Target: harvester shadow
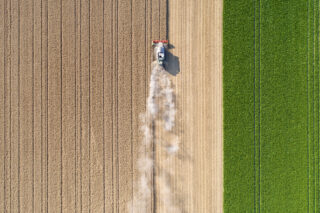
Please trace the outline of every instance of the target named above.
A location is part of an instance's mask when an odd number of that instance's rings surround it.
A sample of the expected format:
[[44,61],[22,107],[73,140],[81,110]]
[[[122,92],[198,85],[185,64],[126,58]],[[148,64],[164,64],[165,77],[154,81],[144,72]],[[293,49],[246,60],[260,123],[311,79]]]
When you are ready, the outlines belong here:
[[174,55],[169,51],[167,51],[167,61],[165,65],[165,70],[172,75],[175,76],[180,72],[180,64],[179,57],[178,57]]
[[[169,73],[174,76],[176,76],[180,71],[180,66],[179,57],[178,57],[174,55],[169,51],[167,51],[167,63],[165,67],[165,68],[167,71]],[[170,42],[169,34],[170,26],[168,21],[170,17],[169,13],[170,14],[169,0],[166,0],[166,11],[167,9],[166,18],[166,37]],[[176,47],[173,44],[169,43],[168,45],[168,49],[172,49]]]

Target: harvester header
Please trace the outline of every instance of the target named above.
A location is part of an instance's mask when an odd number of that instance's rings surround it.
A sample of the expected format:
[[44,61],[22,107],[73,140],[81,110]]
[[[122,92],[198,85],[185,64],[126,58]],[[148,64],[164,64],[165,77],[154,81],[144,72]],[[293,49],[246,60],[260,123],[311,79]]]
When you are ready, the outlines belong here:
[[152,45],[158,44],[159,43],[168,44],[168,40],[153,40],[152,43]]

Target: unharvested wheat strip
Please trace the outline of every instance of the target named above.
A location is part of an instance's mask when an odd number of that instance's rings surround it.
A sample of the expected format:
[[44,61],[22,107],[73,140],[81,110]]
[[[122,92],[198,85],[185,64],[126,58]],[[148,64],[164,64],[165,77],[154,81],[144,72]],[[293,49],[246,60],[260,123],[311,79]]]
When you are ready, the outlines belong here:
[[91,169],[90,173],[91,177],[91,188],[90,192],[91,202],[91,212],[100,212],[104,211],[104,187],[103,170],[104,166],[103,147],[104,140],[103,135],[103,118],[104,116],[103,111],[103,65],[103,5],[102,1],[95,0],[90,2],[90,163]]
[[80,210],[83,212],[89,212],[90,207],[89,182],[89,170],[90,166],[89,157],[89,104],[89,3],[87,0],[85,1],[82,0],[80,5],[81,15],[81,30],[80,32],[81,36],[80,43],[81,49],[80,53],[81,55],[80,60],[81,84],[80,88],[81,98],[80,103],[81,107],[80,111],[81,115],[81,148],[80,152],[81,156],[80,164],[81,176],[81,198]]
[[58,210],[62,210],[61,201],[62,203],[61,190],[61,182],[62,184],[61,173],[62,168],[61,161],[61,147],[62,137],[61,139],[62,105],[61,100],[62,96],[61,91],[62,87],[61,83],[61,71],[62,66],[61,61],[61,15],[61,1],[49,1],[48,4],[48,151],[49,149],[48,158],[48,211]]
[[151,3],[151,11],[152,15],[151,19],[152,23],[152,32],[151,30],[152,35],[152,39],[155,40],[160,39],[160,1],[162,0],[152,0]]
[[[150,45],[152,41],[152,27],[153,29],[152,22],[152,8],[151,10],[152,4],[152,0],[146,0],[145,3],[145,22],[146,20],[145,33],[146,38],[145,41],[145,64],[145,74],[146,78],[145,82],[146,98],[147,98],[150,92],[149,83],[149,81],[151,77],[151,64],[153,60],[153,47]],[[154,204],[153,193],[154,192],[150,191],[150,195],[151,199],[148,200],[149,204],[147,206],[146,211],[152,212],[154,207],[153,204]],[[152,146],[148,145],[150,146],[145,145],[145,153],[144,157],[147,158],[151,157],[147,154],[151,152],[152,152]],[[146,105],[145,111],[147,111],[147,107]]]
[[10,145],[11,141],[10,136],[10,109],[11,111],[10,104],[10,92],[11,64],[12,59],[10,55],[11,49],[10,43],[11,39],[11,35],[10,22],[11,21],[10,14],[10,3],[6,1],[3,4],[3,11],[2,15],[3,21],[2,28],[3,26],[2,37],[2,45],[3,54],[1,59],[3,64],[2,69],[3,69],[2,76],[3,81],[2,88],[3,92],[2,107],[1,106],[4,121],[2,130],[3,132],[3,145],[2,143],[3,155],[1,160],[2,162],[2,172],[3,186],[1,191],[3,198],[2,202],[4,207],[0,210],[7,211],[11,211],[11,192],[10,188],[11,184],[10,171],[10,162],[11,154]]
[[62,48],[61,52],[62,56],[62,93],[62,131],[62,178],[62,210],[68,212],[75,212],[75,139],[75,103],[75,82],[76,78],[75,61],[75,22],[75,6],[74,1],[62,1]]
[[118,1],[112,0],[112,43],[112,68],[113,66],[112,75],[112,86],[113,84],[112,93],[112,100],[113,120],[112,124],[113,124],[112,128],[113,132],[112,139],[112,169],[113,181],[112,196],[113,200],[112,211],[117,212],[119,208],[119,204],[118,200],[119,196],[119,169],[118,164],[119,160],[118,149],[118,110],[117,112],[118,104],[117,96],[118,92],[118,65],[117,61],[118,55]]
[[33,116],[34,130],[33,134],[34,142],[33,149],[34,147],[33,166],[33,189],[34,201],[33,199],[34,212],[41,212],[41,192],[42,184],[41,169],[42,157],[41,159],[42,153],[41,144],[42,140],[41,135],[41,128],[42,130],[41,123],[42,110],[41,103],[41,68],[41,33],[41,1],[33,1],[34,8],[33,25],[34,30],[33,35],[33,48],[34,52],[33,57],[34,80],[33,85],[33,92],[34,96],[33,103],[33,112],[34,110]]
[[113,168],[113,120],[114,118],[113,111],[113,50],[113,2],[112,1],[104,1],[104,42],[103,40],[104,47],[104,83],[103,81],[104,87],[104,144],[105,144],[104,149],[104,180],[105,186],[104,191],[105,195],[104,200],[104,206],[105,212],[109,213],[113,212],[113,193],[114,189]]
[[[153,166],[153,162],[151,158],[151,153],[144,153],[145,147],[149,147],[152,141],[152,132],[150,124],[152,121],[153,116],[152,111],[149,111],[150,107],[154,107],[153,103],[153,96],[154,86],[150,88],[150,93],[148,97],[147,103],[147,109],[145,113],[140,116],[140,130],[143,135],[143,137],[140,143],[141,143],[138,149],[138,157],[137,162],[138,177],[134,184],[133,193],[133,198],[127,204],[128,208],[127,212],[148,212],[151,207],[152,194],[151,193],[151,181],[152,179],[151,174]],[[153,71],[151,79],[154,79],[156,72]],[[155,85],[155,81],[151,81],[150,86]]]
[[[146,55],[146,33],[147,29],[146,22],[146,6],[145,1],[134,0],[132,3],[132,50],[131,54],[132,66],[132,129],[132,136],[133,142],[132,153],[133,157],[132,160],[133,174],[132,179],[133,185],[132,190],[133,196],[131,204],[133,204],[135,197],[135,193],[138,187],[139,169],[137,164],[139,157],[144,154],[141,152],[141,147],[143,147],[143,134],[140,128],[141,120],[140,118],[141,114],[145,112],[146,104],[146,88],[143,82],[147,82],[146,75],[146,63],[145,59]],[[141,213],[145,211],[149,212],[151,210],[140,209]]]
[[8,186],[11,192],[10,197],[11,202],[8,203],[10,208],[12,212],[17,212],[20,204],[19,199],[19,195],[20,191],[19,186],[19,149],[19,96],[20,93],[19,88],[20,58],[19,56],[20,52],[20,28],[19,30],[20,22],[19,2],[19,0],[11,1],[11,34],[10,38],[11,42],[10,49],[11,58],[10,62],[11,66],[10,77],[7,82],[9,83],[7,98],[6,100],[10,100],[11,111],[6,114],[9,116],[7,122],[10,123],[10,130],[8,130],[8,140],[10,140],[11,148],[10,173],[10,179],[12,184]]
[[81,109],[82,111],[81,104],[81,77],[81,62],[80,55],[81,48],[80,31],[81,27],[80,23],[81,19],[80,8],[80,0],[76,0],[75,3],[75,42],[75,67],[76,77],[75,94],[76,98],[75,102],[76,106],[75,111],[76,109],[75,126],[76,130],[75,156],[75,182],[76,180],[75,187],[76,187],[75,192],[75,212],[81,212],[81,195],[82,191],[81,184],[81,148],[80,150],[81,144],[81,131],[82,133],[81,124],[82,118]]
[[41,162],[41,181],[42,185],[41,190],[41,212],[47,210],[48,206],[48,189],[48,169],[47,165],[48,161],[48,139],[47,135],[48,119],[48,101],[47,97],[48,91],[48,48],[47,49],[48,39],[47,27],[48,21],[47,17],[48,1],[42,0],[42,5],[41,12],[42,16],[41,31],[41,74],[42,77],[41,82],[41,116],[41,139],[42,143]]
[[[151,77],[151,64],[153,60],[153,47],[149,45],[152,41],[152,32],[151,34],[152,26],[152,22],[151,15],[152,17],[151,8],[151,4],[152,0],[146,0],[146,12],[145,10],[146,18],[146,44],[145,42],[146,50],[146,55],[145,64],[146,68],[145,72],[146,78],[145,86],[146,88],[146,98],[148,97],[150,92],[149,85],[149,81]],[[151,151],[150,147],[145,147],[146,154],[147,153]],[[151,206],[150,212],[151,210],[152,212],[152,200],[150,204]],[[147,105],[146,103],[146,107],[145,112],[147,109]]]
[[[3,68],[3,73],[0,74],[0,84],[2,85],[0,88],[0,108],[1,106],[0,117],[0,156],[3,156],[0,159],[0,210],[4,210],[5,199],[4,195],[5,183],[4,179],[5,175],[4,169],[5,167],[5,158],[4,160],[5,152],[5,112],[4,108],[5,104],[5,74],[4,76],[5,70],[5,45],[1,45],[0,48],[0,66],[2,70]],[[5,43],[4,24],[0,24],[0,32],[2,32],[0,35],[0,44],[4,44]],[[0,11],[4,11],[5,1],[1,1],[0,4]],[[4,13],[0,13],[0,20],[4,20]]]
[[33,31],[33,7],[32,0],[21,1],[20,10],[20,15],[21,19],[20,26],[20,101],[20,132],[19,130],[20,138],[20,161],[20,166],[19,170],[20,174],[20,211],[30,212],[34,210],[33,203],[34,199],[33,194],[33,169],[34,141],[33,134],[34,130],[33,115],[34,115],[33,104],[34,97],[33,90],[34,75],[33,64],[33,37],[32,39]]
[[118,114],[118,140],[119,168],[119,212],[125,212],[127,208],[127,202],[132,199],[132,195],[131,191],[132,187],[132,167],[131,163],[132,159],[131,152],[132,141],[131,135],[132,127],[131,125],[132,109],[131,102],[132,104],[131,71],[131,50],[132,46],[131,39],[131,20],[132,16],[131,11],[131,1],[119,1],[118,4],[119,11],[118,12],[118,59],[117,57],[118,63],[117,65],[118,69],[118,90],[117,94],[118,104],[117,110]]
[[159,12],[160,10],[159,17],[159,39],[163,40],[168,39],[167,36],[167,28],[168,24],[167,15],[168,11],[167,10],[167,0],[159,0]]
[[[1,55],[0,62],[2,71],[0,78],[1,86],[0,90],[1,98],[0,102],[1,110],[0,114],[1,116],[0,132],[1,136],[1,153],[0,166],[1,172],[0,197],[0,209],[3,211],[10,211],[10,199],[7,203],[7,192],[10,192],[10,181],[8,185],[8,181],[10,174],[10,170],[6,169],[10,166],[10,161],[8,161],[8,154],[10,140],[10,123],[10,117],[7,113],[10,109],[10,105],[6,103],[10,100],[10,94],[7,93],[8,89],[10,86],[10,62],[8,65],[8,53],[10,53],[10,46],[6,43],[8,43],[8,33],[9,31],[7,22],[8,22],[10,15],[7,10],[8,6],[6,1],[2,1],[0,7],[1,5],[1,11],[3,11],[0,15],[2,20],[1,27],[0,31],[1,31],[0,39],[1,45],[0,49],[1,53],[0,54]],[[9,170],[9,176],[7,174]]]

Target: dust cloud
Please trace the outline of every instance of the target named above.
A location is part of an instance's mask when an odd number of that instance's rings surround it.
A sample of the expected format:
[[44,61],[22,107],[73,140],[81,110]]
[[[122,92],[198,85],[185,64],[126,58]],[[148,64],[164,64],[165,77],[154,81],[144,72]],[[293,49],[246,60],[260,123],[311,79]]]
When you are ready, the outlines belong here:
[[[153,62],[154,65],[152,69],[149,86],[149,94],[147,100],[146,112],[140,116],[141,124],[141,130],[143,134],[143,139],[140,146],[139,153],[139,158],[137,163],[138,167],[139,175],[138,179],[134,185],[133,200],[128,203],[128,212],[133,213],[144,213],[151,212],[155,197],[159,197],[159,200],[161,212],[172,213],[177,213],[181,212],[180,208],[174,204],[173,195],[169,179],[174,174],[167,172],[169,165],[169,159],[175,156],[179,150],[179,138],[172,133],[175,123],[176,108],[174,100],[174,91],[170,80],[168,74],[163,67],[157,64],[157,62]],[[155,125],[160,122],[165,133],[168,134],[173,135],[168,142],[158,139],[154,131],[156,129]],[[165,156],[162,162],[162,166],[157,165],[155,154],[155,149],[163,149],[164,155]]]

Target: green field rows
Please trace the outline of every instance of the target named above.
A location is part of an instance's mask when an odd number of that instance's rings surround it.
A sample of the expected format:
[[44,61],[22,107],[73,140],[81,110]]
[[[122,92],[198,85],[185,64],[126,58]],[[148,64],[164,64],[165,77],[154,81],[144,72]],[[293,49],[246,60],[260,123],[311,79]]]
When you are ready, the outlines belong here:
[[288,1],[268,0],[224,0],[223,49],[224,118],[224,212],[320,212],[319,179],[319,91],[319,1],[312,1],[292,0]]

